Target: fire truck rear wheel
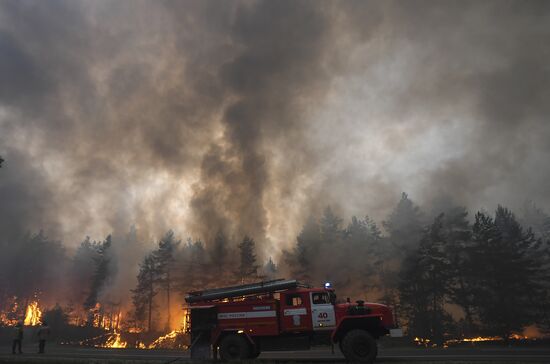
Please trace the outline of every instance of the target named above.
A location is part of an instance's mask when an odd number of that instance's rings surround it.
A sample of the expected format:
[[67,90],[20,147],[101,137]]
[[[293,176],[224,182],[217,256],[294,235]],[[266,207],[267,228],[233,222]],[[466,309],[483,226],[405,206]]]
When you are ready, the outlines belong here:
[[372,363],[375,359],[377,355],[377,345],[375,340],[366,330],[356,329],[350,331],[344,336],[340,346],[345,357],[348,361],[353,362]]
[[235,334],[230,335],[226,336],[221,340],[219,348],[219,353],[222,360],[227,361],[236,361],[243,360],[249,358],[251,353],[250,346],[245,337]]

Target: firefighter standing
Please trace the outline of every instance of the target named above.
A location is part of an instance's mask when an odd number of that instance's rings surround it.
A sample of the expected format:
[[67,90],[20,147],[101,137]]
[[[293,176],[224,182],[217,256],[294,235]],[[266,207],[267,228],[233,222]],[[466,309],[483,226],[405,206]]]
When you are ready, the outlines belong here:
[[18,349],[18,353],[22,355],[22,350],[23,330],[23,324],[20,322],[18,322],[14,329],[13,339],[12,348],[12,354],[16,354],[16,346]]
[[39,328],[37,332],[37,336],[39,341],[39,352],[37,353],[41,354],[45,352],[44,351],[46,339],[48,339],[50,334],[50,329],[46,322],[43,322],[41,327]]

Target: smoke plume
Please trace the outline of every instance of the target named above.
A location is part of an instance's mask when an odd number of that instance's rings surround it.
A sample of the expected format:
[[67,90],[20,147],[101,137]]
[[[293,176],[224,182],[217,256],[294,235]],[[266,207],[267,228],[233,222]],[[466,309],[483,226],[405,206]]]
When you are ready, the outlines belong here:
[[549,207],[550,107],[550,4],[544,1],[376,2],[260,1],[23,1],[3,1],[0,5],[0,154],[5,160],[0,171],[0,233],[6,240],[22,231],[43,231],[73,247],[87,235],[99,240],[112,232],[122,237],[134,223],[145,241],[169,229],[210,241],[219,229],[236,240],[249,233],[258,242],[261,256],[275,255],[293,242],[307,216],[329,205],[344,216],[368,214],[382,220],[404,191],[425,206],[447,199],[472,208],[492,208],[498,203],[517,207],[527,198]]

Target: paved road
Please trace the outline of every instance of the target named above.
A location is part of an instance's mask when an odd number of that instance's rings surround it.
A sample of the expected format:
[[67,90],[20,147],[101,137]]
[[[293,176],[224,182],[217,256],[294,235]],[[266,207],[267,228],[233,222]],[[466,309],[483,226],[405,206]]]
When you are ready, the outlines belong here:
[[[418,348],[396,349],[383,349],[379,350],[378,363],[396,363],[419,362],[471,361],[514,362],[550,363],[550,348],[483,348],[479,349],[473,348],[429,349]],[[11,348],[6,346],[0,346],[0,361],[15,360],[19,361],[23,359],[32,360],[41,358],[53,360],[60,359],[101,360],[114,359],[166,363],[181,358],[174,363],[190,361],[188,352],[169,350],[106,349],[63,346],[53,346],[47,347],[47,353],[42,356],[35,354],[35,346],[24,346],[24,356],[10,354]],[[336,349],[333,355],[329,349],[323,349],[307,351],[287,351],[263,353],[259,358],[258,362],[281,361],[308,362],[336,362],[345,363],[344,359],[340,352]]]

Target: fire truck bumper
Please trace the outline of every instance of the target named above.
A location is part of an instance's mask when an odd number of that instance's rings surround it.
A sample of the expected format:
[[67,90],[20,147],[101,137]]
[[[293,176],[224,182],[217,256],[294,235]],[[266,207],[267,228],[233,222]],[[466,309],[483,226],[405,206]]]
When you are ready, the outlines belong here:
[[389,330],[390,334],[390,337],[403,337],[403,330],[400,328],[394,328]]

